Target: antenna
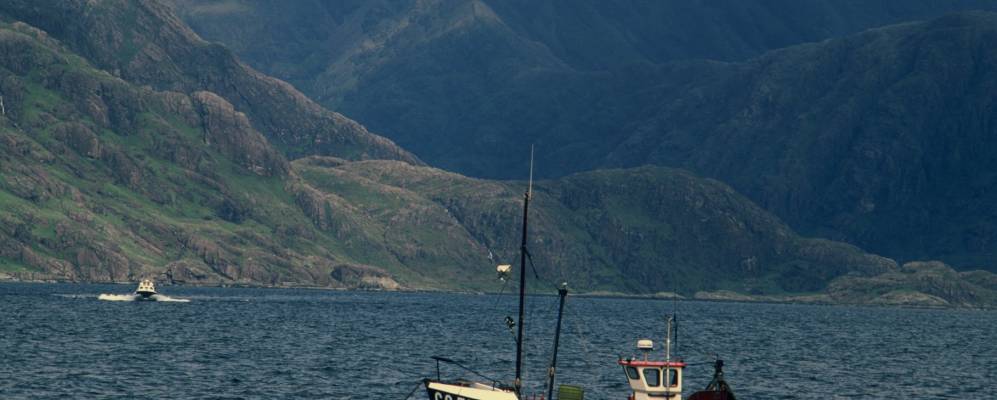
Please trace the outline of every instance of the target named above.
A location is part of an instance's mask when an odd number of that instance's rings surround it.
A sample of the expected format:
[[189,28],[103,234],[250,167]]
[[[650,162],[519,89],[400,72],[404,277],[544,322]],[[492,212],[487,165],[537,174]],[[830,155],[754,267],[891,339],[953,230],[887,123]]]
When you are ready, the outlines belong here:
[[672,324],[674,320],[674,316],[668,316],[666,321],[667,325],[667,330],[665,344],[666,361],[664,375],[665,375],[663,380],[666,386],[666,393],[671,393],[671,346],[672,342],[671,338],[672,334]]

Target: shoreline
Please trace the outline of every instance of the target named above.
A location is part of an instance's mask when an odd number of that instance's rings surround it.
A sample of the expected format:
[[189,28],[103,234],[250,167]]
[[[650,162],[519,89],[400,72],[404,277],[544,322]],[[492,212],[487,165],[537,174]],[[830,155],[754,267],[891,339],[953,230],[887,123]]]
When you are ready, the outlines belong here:
[[[572,297],[601,299],[646,300],[725,303],[839,306],[944,310],[973,310],[988,311],[997,310],[997,307],[982,305],[935,305],[913,304],[894,304],[867,302],[836,302],[829,299],[827,294],[819,293],[812,293],[781,295],[750,295],[721,290],[712,292],[700,291],[690,297],[668,292],[637,294],[607,291],[573,292]],[[483,291],[404,287],[393,289],[354,287],[337,287],[306,285],[271,285],[248,282],[236,283],[162,283],[158,285],[197,288],[232,288],[255,289],[297,289],[344,292],[426,293],[473,295],[515,296],[511,293]],[[135,285],[130,281],[115,282],[62,280],[56,279],[21,279],[5,274],[0,274],[0,283],[111,285]],[[529,296],[556,297],[556,292],[529,293]]]

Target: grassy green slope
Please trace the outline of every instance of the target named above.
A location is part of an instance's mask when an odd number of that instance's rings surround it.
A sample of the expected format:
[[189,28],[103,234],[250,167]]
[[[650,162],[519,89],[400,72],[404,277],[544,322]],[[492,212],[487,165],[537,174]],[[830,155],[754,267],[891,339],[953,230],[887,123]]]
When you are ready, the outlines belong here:
[[[3,269],[22,277],[98,281],[130,281],[146,276],[167,275],[178,281],[245,282],[259,284],[339,285],[329,275],[339,266],[356,264],[347,245],[320,231],[299,205],[288,164],[246,120],[222,99],[204,91],[188,95],[138,88],[91,66],[40,31],[20,23],[0,25],[0,90],[4,98],[4,113],[0,120],[0,249]],[[388,261],[379,264],[392,268],[400,264]]]

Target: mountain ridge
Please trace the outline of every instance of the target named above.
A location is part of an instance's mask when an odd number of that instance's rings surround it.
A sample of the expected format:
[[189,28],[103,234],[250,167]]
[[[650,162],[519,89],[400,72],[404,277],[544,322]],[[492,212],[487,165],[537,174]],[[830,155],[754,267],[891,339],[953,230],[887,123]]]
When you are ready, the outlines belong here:
[[[151,277],[171,283],[385,289],[484,290],[495,287],[493,265],[516,258],[523,182],[500,182],[471,178],[405,160],[371,160],[313,155],[295,159],[258,128],[257,107],[242,107],[212,90],[172,91],[155,87],[140,78],[134,82],[102,69],[51,34],[22,22],[0,22],[0,94],[6,100],[0,120],[0,267],[3,277],[95,282],[119,282]],[[843,243],[803,237],[724,183],[681,170],[659,167],[590,171],[536,184],[530,245],[544,281],[567,280],[583,291],[654,293],[673,290],[678,279],[686,296],[697,290],[734,291],[755,296],[823,292],[842,279],[873,279],[899,271],[896,262]],[[243,103],[269,104],[258,92],[244,92]],[[125,37],[129,33],[110,23],[107,34]],[[903,281],[888,276],[875,283],[901,285]],[[989,279],[983,272],[953,279]],[[992,299],[982,292],[973,302],[987,304]]]
[[[112,1],[90,2],[81,0],[36,2],[14,0],[0,5],[0,13],[39,27],[99,67],[132,82],[165,90],[185,92],[208,91],[216,93],[249,115],[254,126],[277,144],[289,156],[313,154],[333,155],[348,158],[389,158],[421,163],[418,159],[389,140],[370,133],[361,125],[339,114],[322,108],[286,83],[262,74],[243,64],[225,47],[203,41],[171,12],[169,8],[157,1]],[[63,18],[64,15],[77,15],[81,18]],[[106,38],[107,32],[118,33]]]

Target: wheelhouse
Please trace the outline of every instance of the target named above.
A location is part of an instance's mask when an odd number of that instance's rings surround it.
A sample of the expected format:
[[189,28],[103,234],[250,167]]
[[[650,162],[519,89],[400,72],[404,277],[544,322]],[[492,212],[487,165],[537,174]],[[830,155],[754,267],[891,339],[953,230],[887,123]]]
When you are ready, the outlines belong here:
[[633,393],[632,399],[637,400],[663,399],[676,400],[681,400],[683,371],[686,366],[683,362],[620,360],[619,363],[623,369]]
[[[631,400],[649,400],[656,399],[681,400],[683,371],[686,365],[683,361],[672,361],[668,355],[665,361],[656,361],[648,360],[648,353],[653,350],[654,343],[650,340],[644,339],[637,342],[638,349],[644,352],[644,360],[622,359],[617,363],[622,367],[632,391]],[[670,348],[670,340],[667,344]]]
[[141,280],[135,292],[143,297],[147,297],[156,294],[155,286],[152,280],[148,279],[143,279],[145,280]]

